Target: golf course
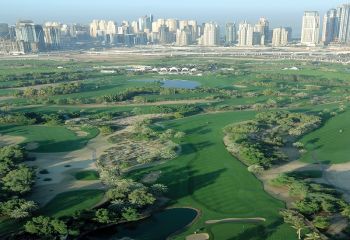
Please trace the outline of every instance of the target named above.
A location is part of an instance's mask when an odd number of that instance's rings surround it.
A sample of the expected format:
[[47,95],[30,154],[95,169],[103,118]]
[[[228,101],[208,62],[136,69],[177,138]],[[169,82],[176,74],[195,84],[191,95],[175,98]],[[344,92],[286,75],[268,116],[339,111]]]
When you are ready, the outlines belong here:
[[339,64],[280,60],[265,62],[256,60],[198,56],[153,58],[146,62],[154,68],[188,67],[195,68],[193,73],[162,73],[138,69],[137,64],[146,64],[142,58],[127,66],[124,58],[84,61],[73,59],[9,60],[0,61],[0,141],[0,239],[87,239],[96,240],[109,239],[162,240],[167,239],[188,240],[294,240],[315,236],[319,239],[349,239],[350,199],[350,158],[349,98],[350,84],[348,67]]

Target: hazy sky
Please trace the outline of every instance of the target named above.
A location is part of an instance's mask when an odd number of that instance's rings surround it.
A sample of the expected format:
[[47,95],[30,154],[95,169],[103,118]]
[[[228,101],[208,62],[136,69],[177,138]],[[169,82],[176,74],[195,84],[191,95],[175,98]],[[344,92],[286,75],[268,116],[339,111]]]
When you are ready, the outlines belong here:
[[17,19],[31,19],[39,23],[51,20],[70,23],[76,22],[87,23],[94,19],[111,19],[119,22],[124,19],[128,20],[132,20],[138,17],[152,12],[157,18],[197,19],[199,22],[213,20],[222,23],[229,21],[233,21],[238,22],[246,19],[253,23],[257,21],[260,16],[264,16],[268,18],[272,26],[291,26],[299,30],[302,16],[304,10],[317,10],[323,15],[326,10],[347,2],[347,0],[238,0],[134,0],[0,0],[0,22],[15,23]]

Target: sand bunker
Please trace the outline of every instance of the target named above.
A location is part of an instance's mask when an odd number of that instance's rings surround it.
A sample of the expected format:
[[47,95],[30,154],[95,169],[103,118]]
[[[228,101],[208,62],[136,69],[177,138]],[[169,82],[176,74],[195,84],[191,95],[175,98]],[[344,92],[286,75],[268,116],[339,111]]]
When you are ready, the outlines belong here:
[[9,145],[15,145],[20,143],[24,141],[25,139],[24,137],[18,136],[2,135],[0,135],[0,147],[3,147]]
[[186,240],[209,240],[209,235],[206,233],[200,233],[198,234],[193,234],[186,237]]

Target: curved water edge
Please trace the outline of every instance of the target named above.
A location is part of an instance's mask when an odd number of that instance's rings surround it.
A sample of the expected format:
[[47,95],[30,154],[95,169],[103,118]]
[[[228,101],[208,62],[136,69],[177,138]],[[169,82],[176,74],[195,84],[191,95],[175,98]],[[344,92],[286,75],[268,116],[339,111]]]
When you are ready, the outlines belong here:
[[165,80],[151,79],[138,79],[140,80],[134,79],[136,80],[130,80],[128,81],[135,82],[142,82],[157,83],[161,83],[161,86],[164,88],[175,88],[190,89],[194,89],[202,85],[198,82],[197,81],[183,80],[169,80],[163,79]]
[[200,211],[196,209],[187,207],[181,208],[168,208],[164,210],[156,212],[149,217],[135,222],[125,223],[97,230],[85,236],[85,239],[96,240],[109,239],[130,238],[136,240],[163,240],[176,235],[180,233],[185,229],[191,225],[197,220],[200,215]]

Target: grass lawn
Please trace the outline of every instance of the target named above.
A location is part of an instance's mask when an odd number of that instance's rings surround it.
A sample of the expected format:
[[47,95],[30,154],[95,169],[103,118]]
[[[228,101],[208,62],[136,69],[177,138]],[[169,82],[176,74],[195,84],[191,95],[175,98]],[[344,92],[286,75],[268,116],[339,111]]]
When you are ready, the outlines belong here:
[[78,180],[98,180],[99,178],[99,173],[97,171],[93,170],[89,170],[85,171],[82,171],[75,173],[75,178]]
[[104,195],[104,190],[79,190],[75,191],[71,191],[59,194],[46,205],[39,211],[44,215],[55,217],[69,216],[80,210],[89,209],[93,207],[97,204],[103,199]]
[[252,175],[242,163],[230,155],[223,145],[223,127],[231,123],[242,121],[253,118],[255,114],[254,112],[230,112],[215,114],[199,115],[175,121],[164,122],[167,127],[186,132],[187,136],[184,141],[182,156],[165,164],[131,173],[134,178],[139,179],[144,175],[152,171],[162,171],[159,182],[169,186],[168,197],[172,200],[169,205],[173,207],[180,207],[189,206],[201,210],[202,214],[198,221],[175,239],[181,239],[206,225],[203,223],[207,220],[237,217],[262,217],[267,219],[266,223],[257,225],[251,224],[226,224],[210,226],[205,229],[213,238],[219,240],[232,239],[287,240],[296,238],[295,232],[290,227],[283,223],[283,219],[279,215],[279,210],[285,207],[284,203],[273,198],[264,191],[261,182]]
[[39,152],[63,152],[76,150],[80,149],[85,146],[88,141],[93,138],[97,136],[99,132],[97,128],[93,128],[89,129],[87,128],[81,129],[89,134],[83,137],[79,137],[76,133],[70,130],[63,126],[54,126],[34,125],[26,126],[4,125],[0,125],[0,133],[3,134],[15,136],[21,136],[26,138],[22,144],[33,142],[38,143],[40,146],[32,151]]
[[302,161],[312,163],[317,159],[318,161],[333,164],[344,163],[350,161],[350,124],[349,126],[350,118],[350,111],[341,114],[330,119],[324,126],[317,130],[307,135],[301,140],[304,144],[307,151],[301,158]]

